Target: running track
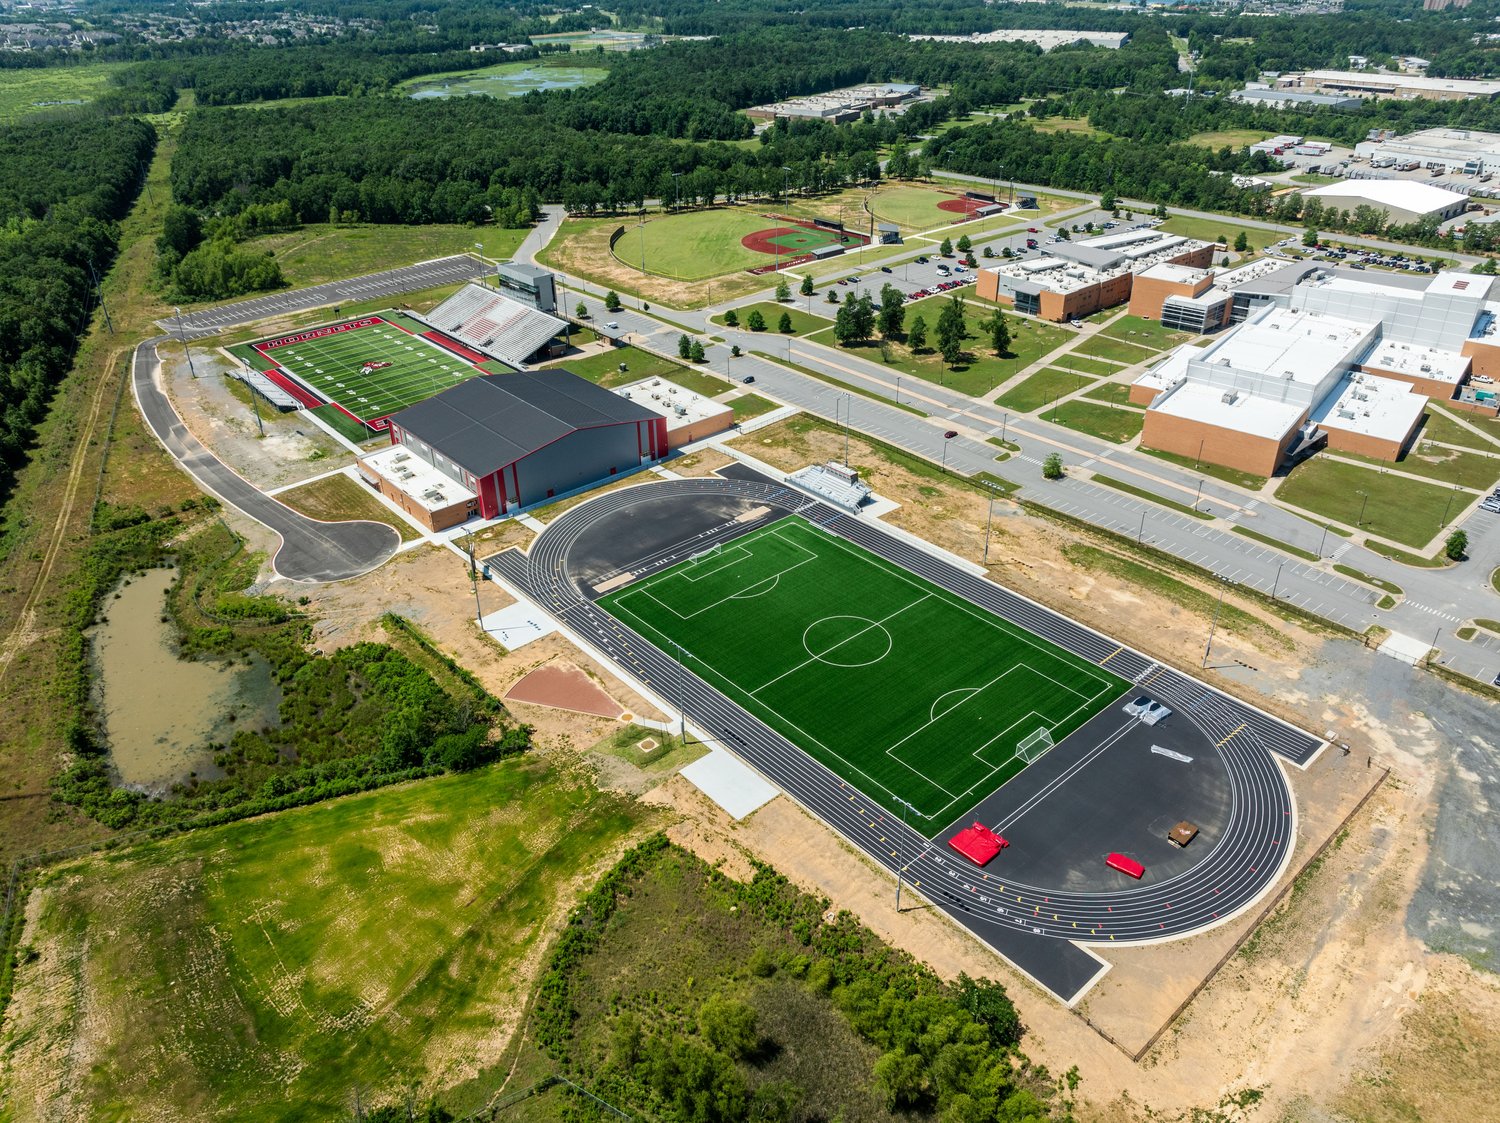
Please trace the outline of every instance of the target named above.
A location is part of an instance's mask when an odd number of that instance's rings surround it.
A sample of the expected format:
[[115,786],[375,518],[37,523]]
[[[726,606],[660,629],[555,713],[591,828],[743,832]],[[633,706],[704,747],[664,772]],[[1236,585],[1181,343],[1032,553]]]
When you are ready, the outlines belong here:
[[[1102,961],[1074,946],[1151,941],[1180,936],[1220,923],[1249,906],[1274,883],[1291,853],[1296,825],[1293,801],[1275,755],[1301,766],[1315,754],[1322,742],[1053,612],[901,541],[874,526],[768,480],[706,478],[665,481],[601,496],[574,508],[553,522],[524,555],[512,548],[488,560],[493,570],[609,659],[668,699],[682,699],[695,722],[894,874],[897,867],[919,891],[1065,1002],[1075,1003],[1102,972]],[[680,664],[594,605],[570,576],[575,544],[600,519],[645,502],[727,493],[791,511],[1029,630],[1152,691],[1220,749],[1231,787],[1232,810],[1220,844],[1197,865],[1173,879],[1110,892],[1072,892],[1011,882],[979,871],[901,822]],[[732,523],[632,569],[639,575],[660,569],[745,530]]]

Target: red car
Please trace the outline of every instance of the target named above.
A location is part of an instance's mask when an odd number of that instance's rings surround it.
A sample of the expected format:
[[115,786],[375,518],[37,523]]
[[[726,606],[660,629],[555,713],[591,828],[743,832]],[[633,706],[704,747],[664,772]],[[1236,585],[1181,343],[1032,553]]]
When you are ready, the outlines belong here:
[[1028,228],[1028,233],[1036,234],[1040,232],[1038,228]]

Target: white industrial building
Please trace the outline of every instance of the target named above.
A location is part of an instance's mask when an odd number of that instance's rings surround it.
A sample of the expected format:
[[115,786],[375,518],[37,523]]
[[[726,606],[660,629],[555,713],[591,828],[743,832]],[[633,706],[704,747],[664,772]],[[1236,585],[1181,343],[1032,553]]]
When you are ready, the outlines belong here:
[[1360,206],[1367,205],[1385,212],[1390,222],[1409,223],[1432,217],[1442,221],[1462,215],[1470,205],[1468,196],[1420,182],[1394,179],[1388,180],[1359,179],[1344,181],[1312,189],[1304,193],[1306,197],[1319,199],[1324,206],[1351,211]]
[[1006,29],[962,35],[909,35],[910,40],[962,43],[1005,43],[1022,42],[1033,43],[1045,51],[1080,43],[1108,49],[1119,49],[1129,40],[1129,33],[1073,30],[1027,29]]
[[1362,97],[1447,100],[1488,99],[1500,95],[1500,81],[1429,77],[1423,74],[1362,71],[1311,70],[1307,72],[1282,74],[1276,78],[1275,88],[1285,90],[1303,90],[1335,94],[1347,94]]
[[1435,128],[1381,140],[1367,140],[1356,145],[1355,156],[1371,161],[1373,167],[1415,163],[1423,168],[1440,170],[1453,174],[1479,175],[1500,170],[1500,134],[1452,128]]

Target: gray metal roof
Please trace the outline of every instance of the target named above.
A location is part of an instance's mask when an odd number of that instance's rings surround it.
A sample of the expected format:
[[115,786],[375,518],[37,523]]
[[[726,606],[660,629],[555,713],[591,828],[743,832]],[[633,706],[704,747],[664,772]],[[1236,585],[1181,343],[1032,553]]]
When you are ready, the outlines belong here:
[[573,432],[606,425],[655,420],[659,415],[565,370],[553,369],[476,377],[460,383],[393,416],[390,422],[409,434],[420,439],[476,477],[486,476]]

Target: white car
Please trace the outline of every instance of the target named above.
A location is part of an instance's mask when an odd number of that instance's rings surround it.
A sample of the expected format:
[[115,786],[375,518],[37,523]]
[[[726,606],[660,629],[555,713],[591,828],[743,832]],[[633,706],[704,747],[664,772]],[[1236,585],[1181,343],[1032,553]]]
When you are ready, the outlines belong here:
[[619,326],[618,322],[613,321],[609,321],[605,325],[607,329],[614,330],[618,330]]

